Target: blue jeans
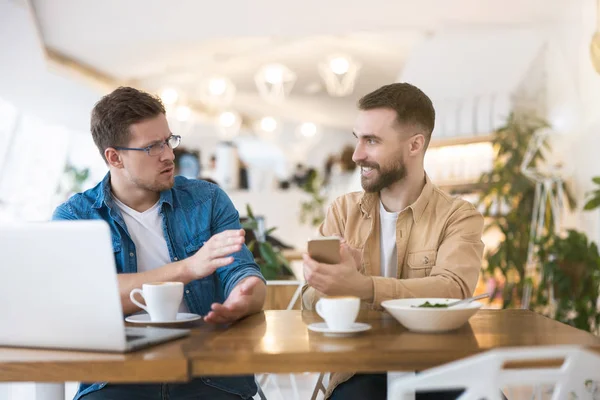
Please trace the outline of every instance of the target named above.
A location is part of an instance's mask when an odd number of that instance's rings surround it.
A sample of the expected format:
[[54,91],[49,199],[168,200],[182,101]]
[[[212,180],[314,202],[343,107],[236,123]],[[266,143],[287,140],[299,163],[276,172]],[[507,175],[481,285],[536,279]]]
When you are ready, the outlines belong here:
[[217,388],[210,386],[199,380],[195,380],[188,383],[158,384],[108,384],[102,389],[88,394],[81,397],[81,400],[175,400],[240,400],[244,398]]
[[[336,387],[329,400],[360,400],[364,399],[375,400],[387,400],[387,374],[355,374],[352,378]],[[463,392],[463,390],[451,390],[453,391],[433,392],[416,392],[416,400],[456,400]]]

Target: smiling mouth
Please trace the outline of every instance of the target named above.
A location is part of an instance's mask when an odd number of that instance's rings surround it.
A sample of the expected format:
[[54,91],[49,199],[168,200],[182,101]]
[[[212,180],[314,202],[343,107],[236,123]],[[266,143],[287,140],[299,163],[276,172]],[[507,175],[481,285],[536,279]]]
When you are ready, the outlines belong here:
[[360,167],[361,169],[361,176],[363,176],[367,177],[371,175],[375,169],[376,168],[366,167]]
[[169,173],[173,172],[174,168],[172,167],[169,168],[162,171],[161,170],[161,174]]

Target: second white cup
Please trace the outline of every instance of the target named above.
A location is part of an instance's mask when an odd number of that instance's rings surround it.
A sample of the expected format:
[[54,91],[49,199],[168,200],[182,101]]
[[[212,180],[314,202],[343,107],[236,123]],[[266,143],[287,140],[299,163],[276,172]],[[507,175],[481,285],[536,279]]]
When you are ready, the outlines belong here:
[[323,318],[327,324],[328,328],[334,330],[345,330],[350,328],[355,321],[358,315],[360,307],[360,300],[358,297],[346,296],[341,297],[326,297],[319,300],[316,305],[316,310],[319,316]]
[[[176,320],[178,310],[182,300],[184,286],[182,282],[156,282],[154,283],[147,283],[142,285],[142,289],[136,288],[130,292],[130,298],[133,303],[144,310],[148,313],[152,322],[171,322]],[[134,297],[136,293],[140,293],[146,304],[139,303]]]

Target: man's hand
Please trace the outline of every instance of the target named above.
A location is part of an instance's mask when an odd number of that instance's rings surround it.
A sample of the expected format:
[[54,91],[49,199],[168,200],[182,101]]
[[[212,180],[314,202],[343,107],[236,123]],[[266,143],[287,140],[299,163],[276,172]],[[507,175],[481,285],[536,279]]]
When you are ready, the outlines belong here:
[[[204,318],[205,322],[220,324],[224,324],[233,322],[255,311],[257,302],[254,295],[256,291],[260,290],[260,285],[264,286],[263,280],[255,276],[251,276],[241,281],[231,292],[226,300],[223,304],[213,303],[211,307],[211,311]],[[258,309],[262,308],[262,302],[261,300]]]
[[187,269],[191,276],[191,280],[201,279],[212,274],[219,268],[231,264],[234,260],[231,254],[240,251],[245,240],[245,232],[242,228],[238,230],[227,230],[213,236],[192,256],[186,259]]
[[359,271],[361,266],[347,245],[343,244],[340,249],[341,261],[339,264],[327,264],[319,263],[311,258],[308,254],[303,254],[303,268],[306,281],[312,287],[328,296],[333,296],[350,295],[357,296],[364,300],[371,300],[373,297],[373,285],[370,277],[362,275]]

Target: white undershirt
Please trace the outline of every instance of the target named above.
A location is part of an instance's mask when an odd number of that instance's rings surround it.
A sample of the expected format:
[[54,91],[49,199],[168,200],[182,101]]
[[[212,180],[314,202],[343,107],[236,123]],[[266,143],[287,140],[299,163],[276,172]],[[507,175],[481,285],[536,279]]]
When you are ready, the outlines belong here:
[[[169,253],[166,240],[163,233],[162,218],[159,212],[159,202],[147,210],[141,213],[129,207],[113,196],[114,201],[121,211],[130,236],[136,247],[137,263],[137,272],[146,272],[163,266],[172,262]],[[184,302],[182,301],[178,312],[190,312]]]
[[380,234],[381,276],[386,277],[390,277],[397,278],[398,263],[397,258],[396,233],[396,225],[399,213],[389,212],[385,209],[382,202],[380,200]]

